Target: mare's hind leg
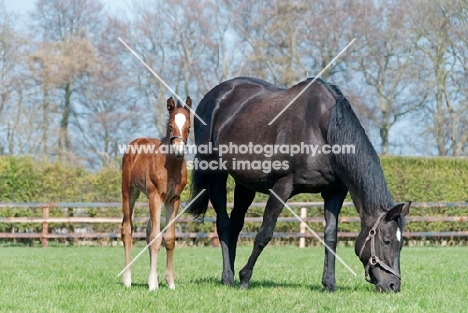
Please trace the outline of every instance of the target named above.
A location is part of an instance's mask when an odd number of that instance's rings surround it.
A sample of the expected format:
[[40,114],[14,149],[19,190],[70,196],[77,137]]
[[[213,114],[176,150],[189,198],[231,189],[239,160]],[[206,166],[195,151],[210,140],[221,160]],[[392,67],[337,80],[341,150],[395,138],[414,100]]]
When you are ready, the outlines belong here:
[[[166,250],[167,254],[166,265],[165,279],[170,289],[175,289],[174,272],[173,258],[174,254],[175,244],[176,238],[175,229],[176,231],[175,223],[172,223],[166,231],[164,238]],[[180,198],[181,197],[177,196],[171,200],[170,203],[166,204],[166,225],[175,219],[176,215],[177,215],[180,203]]]
[[[160,222],[162,202],[160,196],[157,192],[149,194],[150,217],[146,231],[147,243],[153,242],[149,247],[150,261],[150,272],[148,278],[148,282],[149,290],[153,290],[158,289],[159,285],[157,273],[157,258],[160,248],[162,241],[162,237],[160,233]],[[155,238],[159,235],[159,236],[156,240]]]
[[264,212],[263,219],[260,229],[254,240],[254,247],[246,265],[239,273],[240,279],[240,288],[247,289],[251,277],[253,272],[253,268],[259,255],[272,238],[275,226],[279,215],[284,207],[283,202],[286,202],[292,194],[292,185],[287,176],[274,185],[273,190],[276,195],[271,193],[268,199],[266,207]]
[[[338,218],[345,196],[346,198],[347,191],[345,187],[326,193],[322,193],[322,197],[324,198],[324,207],[325,221],[326,223],[324,231],[324,243],[336,254],[337,236],[337,230]],[[333,291],[336,289],[335,270],[335,255],[326,248],[325,247],[324,269],[323,271],[322,282],[327,291]]]
[[230,219],[231,225],[231,234],[229,244],[230,261],[231,269],[234,273],[234,266],[236,254],[237,243],[239,234],[243,227],[245,218],[245,215],[255,196],[255,191],[252,190],[236,182],[234,193],[234,206],[231,215]]
[[[125,260],[125,267],[127,267],[131,260],[131,256],[130,253],[132,245],[132,237],[133,227],[132,220],[134,204],[138,198],[140,192],[137,188],[132,188],[129,182],[124,179],[122,183],[122,197],[123,199],[122,204],[123,218],[121,232],[121,238],[123,242],[124,246]],[[123,283],[126,287],[130,287],[132,279],[131,276],[131,269],[129,266],[124,272],[122,278]]]
[[208,191],[210,200],[217,214],[216,223],[222,254],[223,264],[222,283],[226,285],[234,285],[234,277],[233,272],[231,269],[231,265],[229,253],[229,243],[231,230],[230,221],[226,208],[227,204],[226,184],[228,173],[218,173],[210,178],[208,185]]

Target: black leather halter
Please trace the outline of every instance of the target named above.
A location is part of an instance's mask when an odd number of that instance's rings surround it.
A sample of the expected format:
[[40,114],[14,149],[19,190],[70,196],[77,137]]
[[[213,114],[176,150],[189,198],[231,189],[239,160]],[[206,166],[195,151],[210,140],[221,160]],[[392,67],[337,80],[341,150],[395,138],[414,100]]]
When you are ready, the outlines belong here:
[[362,254],[366,245],[369,240],[371,249],[371,255],[365,267],[365,278],[369,283],[373,283],[370,277],[369,273],[369,269],[374,267],[379,266],[386,271],[401,279],[400,274],[395,271],[381,260],[379,258],[376,254],[375,249],[375,236],[378,228],[382,219],[387,213],[386,210],[380,214],[365,240],[359,254],[359,258],[361,259]]

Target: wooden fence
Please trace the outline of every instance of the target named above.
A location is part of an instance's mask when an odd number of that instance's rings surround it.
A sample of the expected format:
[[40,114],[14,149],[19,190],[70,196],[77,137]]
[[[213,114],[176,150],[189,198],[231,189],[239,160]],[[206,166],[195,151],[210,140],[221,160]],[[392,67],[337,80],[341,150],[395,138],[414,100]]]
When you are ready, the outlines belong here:
[[[123,219],[110,217],[49,217],[49,210],[53,208],[121,208],[121,203],[0,203],[0,223],[42,223],[42,232],[0,232],[0,239],[40,239],[43,247],[47,247],[48,239],[115,239],[120,238],[120,232],[104,233],[91,232],[75,233],[49,233],[49,223],[65,223],[70,224],[83,223],[87,224],[98,223],[109,223],[120,224]],[[288,238],[299,238],[299,246],[304,247],[306,238],[315,236],[307,231],[304,224],[294,217],[280,217],[277,222],[298,222],[298,232],[275,232],[273,237]],[[468,237],[468,231],[442,231],[440,232],[404,232],[402,237],[411,238],[444,237]],[[407,216],[407,223],[416,222],[468,222],[468,216]],[[6,208],[42,208],[42,217],[2,217],[1,211]],[[324,222],[322,217],[307,217],[307,208],[316,207],[324,207],[322,202],[289,202],[289,207],[301,207],[300,215],[304,222]],[[444,207],[468,207],[468,202],[429,202],[427,203],[412,203],[412,207],[437,208]],[[218,238],[214,225],[213,231],[204,233],[180,232],[175,233],[178,238],[206,238],[212,239],[215,246]],[[359,217],[339,217],[339,223],[355,223],[360,222]],[[355,239],[359,233],[351,232],[338,232],[338,238],[344,238]],[[240,238],[253,238],[256,233],[250,232],[241,232]],[[262,217],[247,217],[245,222],[262,222]],[[197,222],[190,218],[180,218],[177,223]],[[146,234],[142,232],[135,232],[133,238],[145,238]],[[203,221],[215,224],[215,218],[206,217]],[[266,203],[253,203],[251,207],[264,207]],[[134,222],[145,222],[148,218],[134,218]],[[136,203],[136,207],[147,207],[147,203]],[[353,203],[344,203],[343,207],[351,207]],[[317,232],[318,236],[323,237],[323,233]],[[228,203],[228,207],[232,207],[232,203]]]

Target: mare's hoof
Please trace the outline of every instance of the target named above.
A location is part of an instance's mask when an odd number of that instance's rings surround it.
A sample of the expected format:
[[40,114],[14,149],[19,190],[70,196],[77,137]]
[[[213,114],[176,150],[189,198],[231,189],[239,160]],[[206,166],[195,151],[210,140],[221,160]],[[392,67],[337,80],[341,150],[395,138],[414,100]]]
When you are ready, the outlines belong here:
[[230,280],[228,280],[222,279],[222,284],[230,287],[234,286],[234,282]]
[[334,285],[325,285],[325,290],[328,292],[332,292],[336,291],[336,286]]
[[234,286],[234,277],[233,273],[229,273],[229,274],[222,275],[222,284],[225,285],[230,286]]

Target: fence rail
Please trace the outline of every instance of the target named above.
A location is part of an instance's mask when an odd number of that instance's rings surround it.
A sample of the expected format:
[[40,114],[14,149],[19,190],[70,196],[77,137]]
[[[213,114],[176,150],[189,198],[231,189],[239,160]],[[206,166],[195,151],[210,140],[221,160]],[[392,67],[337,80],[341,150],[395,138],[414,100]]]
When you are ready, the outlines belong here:
[[[123,219],[112,217],[49,217],[49,210],[53,208],[120,208],[121,203],[74,203],[64,202],[62,203],[0,203],[0,223],[42,223],[42,232],[22,232],[0,233],[0,239],[40,239],[43,247],[47,247],[48,239],[115,239],[120,238],[120,233],[115,232],[101,233],[94,232],[76,233],[49,233],[49,223],[64,223],[71,224],[82,223],[86,224],[103,223],[120,224]],[[305,246],[305,239],[313,237],[295,217],[280,217],[277,222],[297,222],[299,226],[299,232],[274,232],[274,238],[299,238],[299,243],[301,247]],[[406,219],[408,223],[413,222],[468,222],[468,216],[408,216]],[[407,238],[440,237],[468,237],[468,231],[440,231],[438,232],[404,232],[403,236]],[[2,217],[1,211],[6,208],[42,208],[42,217]],[[325,222],[322,217],[307,217],[307,208],[316,207],[323,207],[323,202],[289,202],[288,206],[301,208],[301,217],[304,222]],[[435,208],[448,207],[468,207],[468,202],[414,202],[411,207]],[[215,229],[211,232],[198,233],[190,232],[176,232],[177,238],[197,238],[212,239],[216,245],[218,237]],[[339,223],[355,223],[360,222],[359,217],[339,217]],[[359,233],[353,232],[338,232],[338,238],[344,238],[355,239]],[[262,217],[246,217],[245,222],[262,222]],[[256,233],[250,232],[241,232],[240,238],[253,238]],[[198,222],[190,218],[180,218],[177,223]],[[146,234],[142,232],[135,232],[133,238],[145,238]],[[134,223],[147,221],[147,218],[133,218]],[[205,217],[204,222],[215,223],[215,218]],[[264,207],[266,203],[253,203],[251,207]],[[136,203],[135,207],[147,207],[147,203]],[[343,207],[353,207],[352,202],[344,202]],[[319,236],[323,237],[323,233],[317,232]],[[233,203],[228,203],[228,207],[232,207]]]

